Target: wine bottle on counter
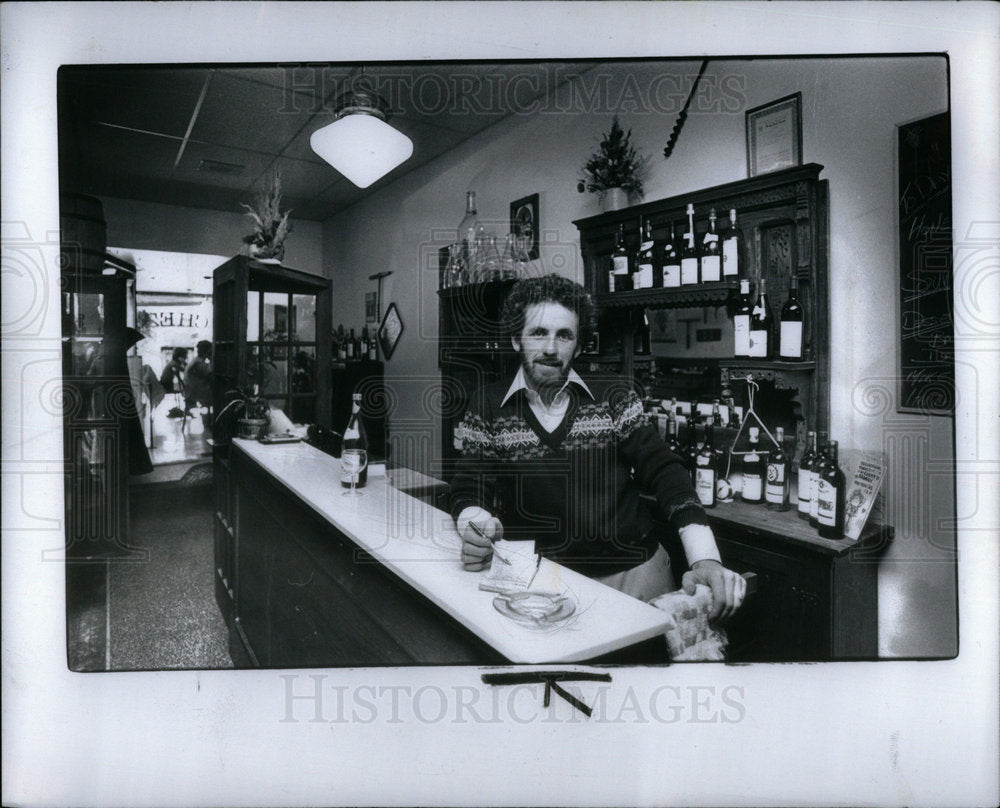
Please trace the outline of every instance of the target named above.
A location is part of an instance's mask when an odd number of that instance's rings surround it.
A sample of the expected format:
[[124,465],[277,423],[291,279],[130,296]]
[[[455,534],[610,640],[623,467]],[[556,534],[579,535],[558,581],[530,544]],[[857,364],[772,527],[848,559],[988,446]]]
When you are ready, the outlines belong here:
[[669,238],[663,247],[661,259],[662,273],[661,285],[665,288],[678,288],[681,284],[681,266],[680,249],[677,242],[675,224],[671,221]]
[[815,483],[814,474],[814,467],[818,458],[817,449],[817,437],[815,431],[809,430],[807,434],[805,451],[799,463],[797,483],[798,518],[805,520],[809,520],[810,503],[813,496]]
[[826,454],[827,461],[818,479],[817,491],[819,535],[829,539],[843,539],[845,500],[845,476],[838,463],[838,441],[830,440]]
[[767,297],[766,288],[766,279],[761,278],[756,302],[753,307],[750,319],[749,344],[749,356],[753,358],[772,359],[772,346],[773,322]]
[[633,276],[633,289],[640,289],[652,288],[653,284],[656,258],[656,254],[651,223],[648,218],[644,222],[640,216],[640,243],[635,258],[635,270]]
[[753,309],[751,301],[749,279],[740,279],[740,300],[734,316],[734,357],[743,358],[750,356],[750,321]]
[[826,452],[827,450],[827,432],[820,431],[818,436],[817,453],[813,465],[812,479],[813,483],[809,514],[809,522],[812,527],[818,527],[818,493],[819,479],[825,468],[827,460]]
[[[362,394],[355,392],[352,396],[352,408],[349,420],[343,434],[342,449],[362,449],[367,451],[368,445],[367,437],[361,413]],[[357,478],[356,488],[361,488],[367,483],[367,465],[361,471]],[[351,474],[341,471],[340,479],[342,487],[351,488]]]
[[716,503],[716,483],[718,472],[713,440],[713,426],[709,423],[705,428],[705,439],[696,459],[695,488],[701,504],[705,507],[714,507]]
[[782,308],[780,315],[779,358],[784,360],[799,361],[804,358],[803,339],[804,315],[802,306],[797,297],[798,289],[798,277],[793,273],[790,282],[788,296]]
[[688,204],[686,210],[688,230],[683,235],[684,240],[681,255],[681,285],[686,286],[699,284],[699,254],[695,239],[694,208],[692,204]]
[[611,274],[609,282],[609,292],[615,292],[630,291],[632,287],[629,266],[629,258],[624,237],[624,225],[618,225],[616,245],[611,257],[612,261]]
[[741,274],[741,237],[736,225],[736,209],[729,209],[730,223],[722,243],[722,272],[725,280],[736,280]]
[[783,449],[784,431],[782,427],[777,427],[775,431],[775,439],[778,445],[776,450],[768,456],[766,468],[765,498],[767,507],[773,510],[784,511],[789,510],[789,491],[790,487],[789,460]]
[[720,250],[719,237],[716,231],[716,213],[714,208],[710,210],[709,227],[703,239],[701,261],[701,279],[702,283],[718,282],[722,279],[721,270],[722,259]]
[[758,451],[759,427],[750,427],[748,431],[749,435],[750,451],[742,456],[742,482],[741,497],[744,502],[755,504],[763,502],[763,480],[764,476],[763,459]]

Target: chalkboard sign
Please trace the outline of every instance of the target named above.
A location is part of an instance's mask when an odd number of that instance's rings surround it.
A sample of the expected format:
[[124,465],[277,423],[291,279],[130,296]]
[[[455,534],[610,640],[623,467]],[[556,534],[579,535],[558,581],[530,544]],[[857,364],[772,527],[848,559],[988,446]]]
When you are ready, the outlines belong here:
[[950,113],[944,113],[898,127],[899,251],[900,268],[899,315],[899,385],[897,409],[902,412],[953,414],[955,401],[951,184]]

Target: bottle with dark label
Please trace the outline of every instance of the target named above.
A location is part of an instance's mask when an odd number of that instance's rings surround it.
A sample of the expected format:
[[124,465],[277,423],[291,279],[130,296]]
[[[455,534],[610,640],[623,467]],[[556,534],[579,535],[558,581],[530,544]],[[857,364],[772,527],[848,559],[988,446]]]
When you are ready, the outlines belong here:
[[753,306],[750,319],[749,346],[749,356],[752,358],[771,359],[772,355],[772,343],[773,323],[766,291],[766,279],[761,278],[756,302]]
[[782,427],[777,427],[775,431],[776,450],[768,456],[766,467],[765,500],[768,508],[780,511],[787,511],[789,507],[790,478],[789,471],[789,460],[783,449],[784,431]]
[[748,429],[750,445],[749,452],[743,455],[741,467],[742,475],[742,488],[741,497],[744,502],[756,504],[763,501],[763,491],[764,465],[762,457],[758,450],[759,436],[759,429],[755,426]]
[[783,360],[800,361],[804,358],[803,333],[804,323],[804,315],[803,308],[797,297],[798,289],[798,278],[793,274],[790,281],[788,296],[782,307],[780,315],[779,348],[779,358]]
[[629,266],[629,256],[625,242],[623,225],[618,226],[616,245],[611,257],[611,276],[609,280],[609,292],[615,292],[631,291],[632,287],[632,281]]
[[[362,394],[354,393],[352,397],[352,408],[349,420],[343,434],[342,449],[362,449],[367,451],[368,447],[367,437],[361,413]],[[358,475],[356,487],[364,487],[367,479],[367,464]],[[340,477],[341,485],[346,488],[351,488],[351,475],[341,471]]]
[[717,282],[722,279],[721,269],[722,259],[719,241],[719,236],[716,230],[716,213],[714,208],[710,210],[708,230],[703,238],[701,261],[701,282],[706,283]]
[[649,356],[651,352],[651,339],[650,326],[648,316],[644,309],[642,312],[642,319],[635,330],[633,337],[633,354],[637,356]]
[[823,537],[830,539],[843,539],[846,478],[838,463],[838,441],[831,440],[828,445],[827,453],[827,461],[819,475],[817,489],[819,534]]
[[633,289],[640,289],[652,288],[656,271],[656,250],[652,232],[651,223],[648,218],[643,222],[640,216],[640,243],[635,258],[635,267],[633,275]]
[[699,448],[697,440],[697,416],[692,408],[692,412],[687,422],[687,438],[688,442],[684,452],[685,465],[691,475],[692,483],[696,483],[696,476],[697,460],[699,453]]
[[722,272],[725,280],[735,280],[741,275],[741,252],[742,240],[736,225],[736,209],[730,209],[730,223],[722,242]]
[[669,238],[663,247],[661,256],[662,274],[661,285],[665,288],[678,288],[681,284],[681,250],[678,244],[675,231],[675,224],[671,221]]
[[713,439],[713,428],[711,424],[705,426],[705,439],[696,459],[695,488],[701,504],[705,507],[714,507],[716,503],[716,483],[718,475],[717,459],[715,453]]
[[699,253],[695,237],[694,214],[694,208],[692,204],[688,204],[686,209],[687,221],[687,230],[683,236],[683,244],[681,252],[681,284],[686,286],[699,284]]
[[666,439],[667,448],[679,457],[684,457],[684,450],[679,441],[677,435],[677,422],[675,413],[669,410],[667,414]]
[[748,357],[750,353],[750,320],[753,308],[750,293],[750,279],[741,279],[740,284],[740,300],[734,316],[734,356],[738,358]]
[[805,452],[799,462],[797,481],[797,497],[798,507],[797,514],[800,519],[808,520],[811,500],[814,494],[814,465],[818,457],[816,443],[817,439],[815,431],[809,430],[807,435]]
[[825,467],[827,460],[826,452],[827,448],[827,433],[822,431],[818,435],[817,453],[812,465],[813,466],[812,479],[813,483],[812,492],[809,509],[809,521],[811,526],[818,527],[818,498],[817,494],[818,490],[819,478]]

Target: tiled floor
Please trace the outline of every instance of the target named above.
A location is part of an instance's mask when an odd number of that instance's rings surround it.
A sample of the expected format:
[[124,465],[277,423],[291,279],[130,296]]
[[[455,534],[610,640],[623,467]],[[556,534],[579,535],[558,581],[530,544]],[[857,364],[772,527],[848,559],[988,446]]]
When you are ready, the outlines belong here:
[[69,591],[70,666],[79,670],[140,670],[232,668],[226,627],[214,599],[211,510],[213,498],[212,486],[202,478],[196,485],[173,483],[133,487],[131,494],[131,545],[145,553],[143,557],[122,558],[96,564],[79,564],[68,569]]

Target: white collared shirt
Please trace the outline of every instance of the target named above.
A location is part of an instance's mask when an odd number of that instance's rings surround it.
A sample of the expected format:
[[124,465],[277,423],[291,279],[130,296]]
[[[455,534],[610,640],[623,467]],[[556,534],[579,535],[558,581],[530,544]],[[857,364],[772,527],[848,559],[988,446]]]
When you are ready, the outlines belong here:
[[543,429],[551,433],[561,424],[569,405],[569,395],[566,389],[571,382],[579,386],[593,399],[593,395],[582,378],[571,368],[566,380],[554,397],[550,405],[546,406],[537,392],[528,386],[524,374],[523,367],[520,367],[501,403],[501,407],[519,390],[524,390],[530,407]]

